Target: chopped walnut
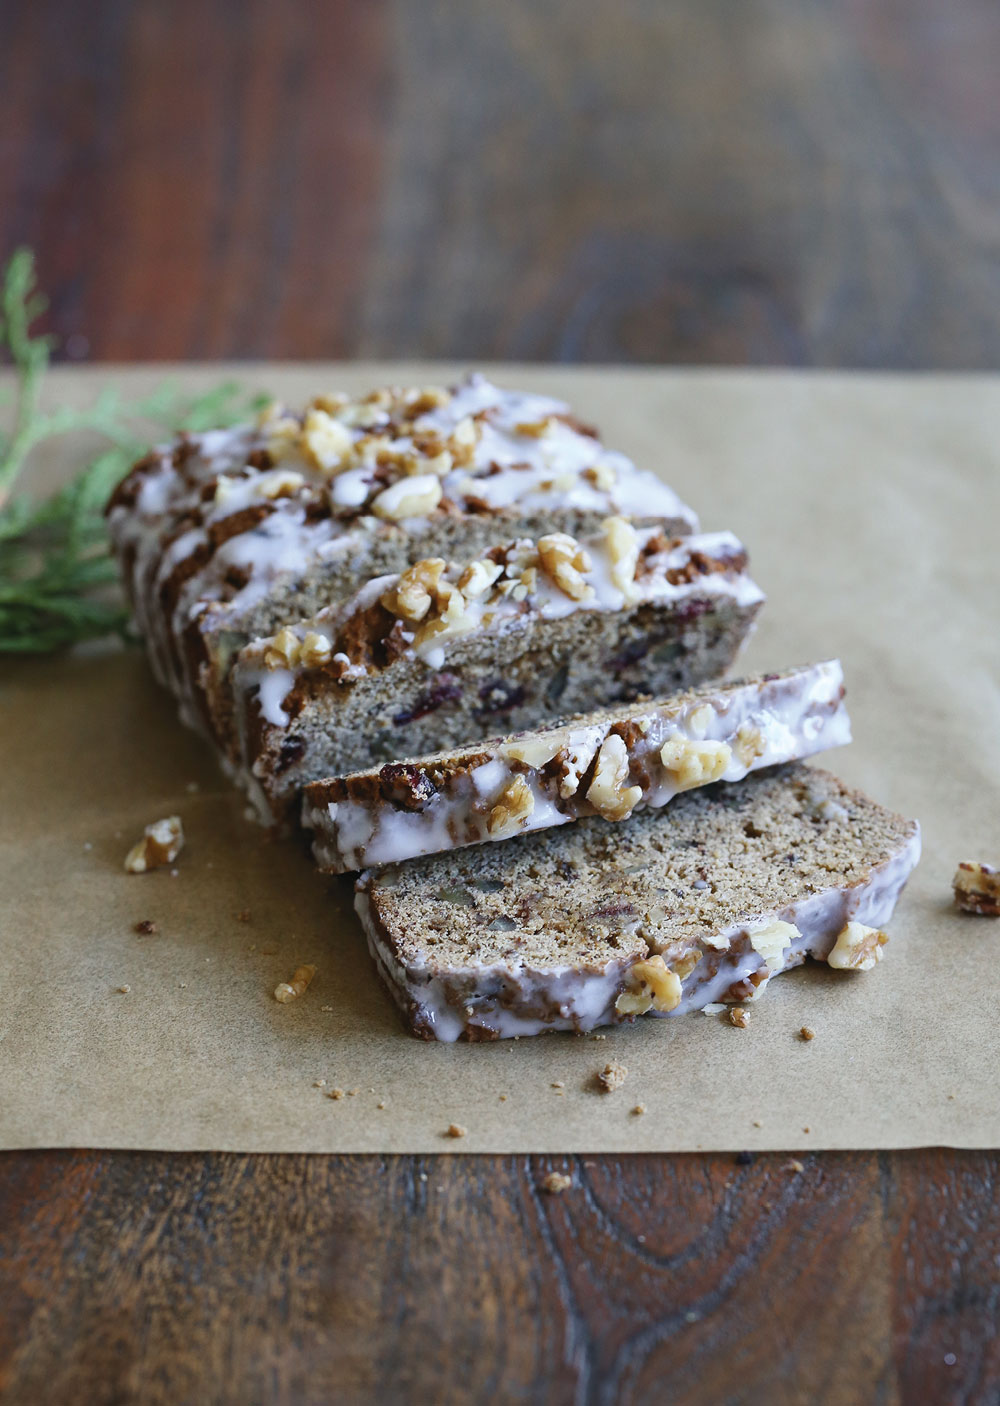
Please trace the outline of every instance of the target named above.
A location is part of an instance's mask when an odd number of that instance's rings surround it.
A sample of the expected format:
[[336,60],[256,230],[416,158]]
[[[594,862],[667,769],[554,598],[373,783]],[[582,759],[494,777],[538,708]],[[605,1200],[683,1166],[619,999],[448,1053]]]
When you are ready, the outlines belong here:
[[608,491],[614,487],[617,479],[617,475],[613,467],[608,464],[602,463],[583,469],[583,478],[602,491]]
[[673,738],[666,741],[660,750],[660,760],[681,791],[708,784],[717,780],[723,775],[731,761],[731,750],[727,743],[720,741],[704,741]]
[[392,613],[403,619],[418,622],[424,619],[431,608],[433,597],[446,566],[442,558],[430,558],[418,562],[401,573],[396,584],[382,596],[381,603]]
[[547,1174],[540,1183],[541,1189],[550,1194],[559,1194],[569,1189],[573,1185],[572,1176],[553,1171]]
[[751,946],[764,960],[769,972],[781,970],[784,960],[783,954],[793,940],[801,935],[797,927],[787,921],[776,920],[747,931]]
[[993,917],[1000,917],[1000,871],[988,864],[966,861],[959,864],[953,882],[954,901],[960,911]]
[[515,432],[523,437],[542,438],[551,432],[554,423],[551,416],[546,415],[537,420],[520,422],[515,425]]
[[852,920],[841,930],[827,959],[830,966],[836,969],[866,971],[871,969],[882,960],[882,948],[888,941],[887,935],[879,930]]
[[742,764],[746,767],[750,767],[756,759],[763,755],[766,749],[766,740],[760,729],[745,721],[737,731],[732,750]]
[[475,452],[481,432],[479,424],[470,416],[465,416],[457,424],[447,440],[447,448],[456,467],[468,467],[474,462]]
[[641,799],[643,792],[640,786],[627,784],[629,773],[629,754],[623,738],[613,732],[605,738],[599,751],[593,780],[586,794],[586,799],[603,818],[610,821],[620,821],[626,819]]
[[627,603],[636,600],[638,596],[635,579],[640,550],[638,534],[632,524],[619,515],[605,519],[604,525],[607,546],[611,564],[610,574],[612,582],[622,593]]
[[311,631],[306,633],[301,643],[299,654],[299,663],[306,668],[319,668],[330,660],[332,647],[330,642],[324,635]]
[[371,510],[376,516],[392,520],[399,520],[427,515],[437,508],[443,493],[441,482],[434,474],[423,474],[401,479],[378,494],[371,504]]
[[750,1013],[741,1007],[730,1007],[727,1013],[727,1020],[729,1024],[737,1028],[747,1028],[750,1023]]
[[184,835],[181,821],[178,816],[170,816],[145,826],[143,838],[134,845],[126,857],[124,867],[128,873],[142,873],[170,864],[176,859],[184,844]]
[[263,663],[268,670],[294,669],[299,663],[301,643],[298,637],[290,627],[286,626],[271,640],[264,652]]
[[628,1068],[615,1060],[605,1066],[604,1070],[596,1074],[596,1080],[599,1087],[603,1092],[612,1092],[623,1086],[628,1074]]
[[274,999],[281,1003],[287,1003],[303,995],[313,979],[317,969],[315,965],[307,964],[297,968],[290,981],[281,983],[274,989]]
[[309,409],[305,416],[301,438],[302,446],[306,456],[320,472],[328,473],[341,467],[345,459],[351,452],[353,445],[352,435],[344,424],[324,409],[318,407]]
[[584,580],[582,573],[591,569],[592,563],[587,553],[573,536],[563,533],[551,533],[538,539],[537,550],[543,570],[562,591],[573,600],[581,601],[593,598],[594,588]]
[[692,710],[687,719],[687,727],[694,738],[701,741],[706,737],[708,728],[716,714],[714,709],[709,704],[703,704]]
[[304,486],[306,478],[300,473],[289,470],[277,470],[269,473],[262,474],[256,482],[254,488],[255,496],[273,500],[292,496]]
[[628,973],[628,981],[631,989],[621,993],[616,1000],[615,1009],[620,1015],[640,1015],[652,1009],[668,1013],[679,1005],[682,995],[682,986],[680,976],[668,967],[662,955],[655,955],[633,964]]
[[419,652],[429,647],[436,647],[445,641],[468,633],[477,627],[477,617],[469,610],[469,604],[458,588],[447,582],[443,582],[436,588],[435,597],[439,613],[422,625],[414,640],[414,648]]
[[469,564],[462,573],[457,583],[458,589],[467,600],[477,599],[485,594],[503,573],[503,567],[497,563],[485,560],[476,560]]
[[560,749],[558,741],[546,740],[541,737],[533,738],[529,736],[519,740],[515,740],[505,744],[501,749],[501,757],[535,769],[540,769],[553,759]]
[[534,797],[530,788],[521,775],[513,778],[491,810],[487,824],[488,833],[494,838],[505,837],[517,832],[534,810]]

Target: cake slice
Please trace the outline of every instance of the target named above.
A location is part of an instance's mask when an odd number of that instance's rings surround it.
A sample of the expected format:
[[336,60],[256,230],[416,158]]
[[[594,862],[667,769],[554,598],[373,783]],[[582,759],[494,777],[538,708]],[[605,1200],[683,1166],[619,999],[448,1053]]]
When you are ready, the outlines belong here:
[[377,968],[414,1033],[424,1038],[484,1040],[562,1030],[584,1031],[646,1015],[680,1014],[716,1003],[756,999],[773,976],[812,956],[840,969],[867,971],[880,960],[885,937],[881,930],[920,854],[919,828],[820,770],[794,764],[755,774],[736,786],[717,785],[680,796],[665,813],[649,809],[614,829],[597,819],[512,840],[365,872],[357,882],[356,903]]
[[109,530],[137,625],[146,638],[155,673],[181,700],[182,716],[232,750],[229,668],[242,645],[348,596],[368,577],[399,571],[422,557],[472,557],[500,540],[561,530],[577,536],[595,531],[608,514],[622,514],[677,535],[698,529],[696,517],[660,479],[608,448],[558,400],[499,388],[477,375],[455,388],[380,389],[362,397],[319,395],[299,414],[272,405],[254,425],[181,436],[175,444],[150,451],[118,487],[108,507]]
[[655,528],[634,528],[622,518],[609,518],[600,535],[580,541],[561,533],[499,545],[472,562],[421,561],[402,574],[370,581],[350,602],[250,645],[241,654],[232,678],[243,765],[236,771],[265,820],[283,821],[306,782],[489,736],[500,722],[509,731],[649,693],[671,692],[722,674],[745,638],[764,597],[746,573],[746,551],[730,533],[704,534],[671,541]]
[[663,807],[679,793],[720,780],[736,782],[752,771],[801,758],[850,742],[850,724],[843,702],[843,674],[839,661],[828,661],[783,673],[706,687],[660,701],[620,705],[535,730],[312,783],[306,788],[302,823],[315,832],[313,851],[321,871],[334,872],[361,869],[561,825],[594,814],[618,823],[640,809]]

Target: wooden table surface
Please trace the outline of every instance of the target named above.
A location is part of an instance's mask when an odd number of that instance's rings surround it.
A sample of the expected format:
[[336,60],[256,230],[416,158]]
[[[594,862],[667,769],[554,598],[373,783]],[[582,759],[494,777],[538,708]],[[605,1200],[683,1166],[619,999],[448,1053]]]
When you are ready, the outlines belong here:
[[[1000,14],[993,0],[159,0],[0,0],[0,256],[22,241],[34,245],[67,355],[80,359],[399,356],[995,369],[1000,358],[1000,105],[996,80]],[[932,1151],[804,1155],[800,1172],[782,1154],[607,1157],[358,1157],[25,1153],[0,1158],[0,1400],[7,1403],[646,1402],[997,1402],[1000,1398],[1000,1218],[996,1154]],[[567,1165],[576,1185],[560,1197],[538,1191],[545,1171]]]

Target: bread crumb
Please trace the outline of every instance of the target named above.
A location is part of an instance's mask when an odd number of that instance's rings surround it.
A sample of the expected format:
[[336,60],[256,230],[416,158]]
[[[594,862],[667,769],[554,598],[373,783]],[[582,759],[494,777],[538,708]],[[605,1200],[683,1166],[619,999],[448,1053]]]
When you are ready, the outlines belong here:
[[131,989],[129,985],[125,984],[121,985],[117,988],[117,992],[123,994],[128,994]]
[[571,1176],[554,1171],[547,1174],[540,1183],[541,1189],[550,1194],[559,1194],[570,1188],[573,1184]]
[[321,1078],[313,1081],[313,1088],[324,1088],[326,1085],[326,1080]]
[[333,1011],[334,1007],[331,1005],[325,1005],[320,1008],[322,1012],[328,1013]]
[[377,1109],[382,1110],[386,1109],[387,1105],[385,1101],[381,1101],[376,1105]]
[[727,1016],[727,1020],[730,1025],[737,1028],[747,1028],[750,1023],[750,1013],[741,1007],[731,1007],[728,1012]]
[[185,843],[181,819],[175,815],[154,822],[146,826],[142,837],[131,849],[125,859],[124,866],[128,873],[139,874],[170,864],[174,861]]
[[810,1027],[802,1026],[799,1033],[802,1041],[807,1042],[813,1040],[815,1037],[815,1033]]
[[592,1036],[593,1041],[602,1041],[607,1039],[606,1035],[602,1033],[597,1033]]
[[805,1126],[802,1131],[806,1134],[810,1133],[811,1130],[809,1126]]
[[297,968],[289,982],[280,983],[274,990],[274,999],[281,1003],[287,1003],[303,995],[314,977],[317,969],[315,965],[307,964]]
[[554,1081],[550,1084],[553,1089],[560,1090],[564,1089],[565,1085],[563,1081]]
[[499,1095],[499,1101],[507,1101],[508,1097],[507,1093],[503,1093]]
[[147,936],[156,935],[158,932],[158,928],[155,922],[149,919],[142,919],[134,924],[134,930],[137,934]]
[[983,916],[1000,917],[1000,871],[989,864],[970,861],[960,862],[953,880],[954,902],[959,911]]
[[356,1087],[353,1089],[347,1090],[347,1095],[352,1097],[356,1096],[359,1091]]
[[752,1125],[757,1128],[761,1128],[763,1125],[761,1120],[753,1120]]
[[598,1085],[603,1092],[615,1091],[623,1085],[628,1075],[628,1068],[615,1060],[607,1064],[603,1071],[597,1073],[595,1077]]
[[330,1092],[326,1095],[329,1099],[338,1100],[345,1098],[345,1092],[342,1088],[336,1087],[328,1091]]
[[798,1174],[803,1173],[805,1169],[803,1163],[797,1159],[793,1159],[786,1164],[785,1170]]
[[467,1129],[462,1125],[453,1123],[447,1128],[446,1136],[453,1138],[464,1138],[467,1134]]
[[635,1116],[640,1116],[646,1113],[646,1105],[639,1103],[632,1108],[631,1113]]

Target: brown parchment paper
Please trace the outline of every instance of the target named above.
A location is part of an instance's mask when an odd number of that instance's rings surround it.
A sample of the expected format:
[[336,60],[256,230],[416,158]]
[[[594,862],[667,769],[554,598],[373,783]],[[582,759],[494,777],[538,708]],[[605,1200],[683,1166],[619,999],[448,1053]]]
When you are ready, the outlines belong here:
[[[810,967],[776,980],[743,1031],[701,1014],[610,1031],[600,1040],[562,1036],[475,1046],[422,1044],[405,1034],[369,963],[345,882],[320,879],[295,844],[270,842],[252,825],[203,744],[176,721],[172,702],[154,687],[140,650],[0,664],[0,1145],[287,1151],[563,1151],[998,1145],[999,1139],[1000,921],[956,915],[950,904],[950,878],[960,858],[1000,859],[1000,570],[1000,379],[506,367],[496,378],[566,396],[616,444],[671,481],[710,527],[730,527],[744,537],[769,601],[744,665],[772,668],[839,654],[846,667],[856,742],[827,764],[924,825],[924,858],[895,916],[885,962],[868,976]],[[442,377],[443,367],[304,367],[236,367],[242,381],[296,398],[322,387]],[[189,836],[177,875],[126,876],[122,858],[147,822],[177,811]],[[50,396],[83,401],[108,379],[136,392],[162,380],[163,369],[102,368],[53,374]],[[304,999],[279,1006],[271,992],[304,961],[319,969]],[[588,1088],[594,1071],[612,1057],[630,1068],[625,1087],[607,1096]],[[171,373],[195,387],[217,382],[224,368],[184,366]],[[50,487],[70,467],[55,455],[37,467],[34,487]],[[149,917],[159,935],[137,937],[132,925]],[[469,1130],[460,1143],[443,1135],[453,1120]],[[335,1102],[324,1095],[334,1085],[357,1093]]]

